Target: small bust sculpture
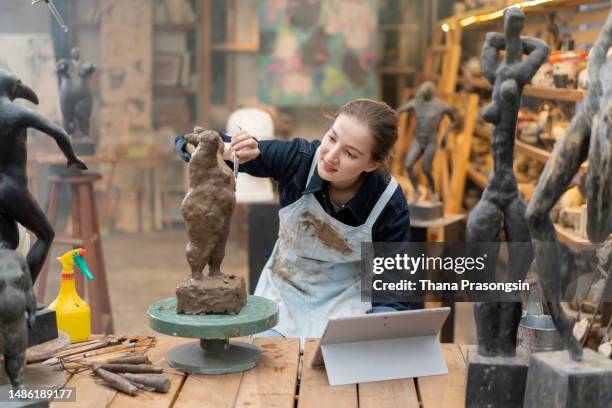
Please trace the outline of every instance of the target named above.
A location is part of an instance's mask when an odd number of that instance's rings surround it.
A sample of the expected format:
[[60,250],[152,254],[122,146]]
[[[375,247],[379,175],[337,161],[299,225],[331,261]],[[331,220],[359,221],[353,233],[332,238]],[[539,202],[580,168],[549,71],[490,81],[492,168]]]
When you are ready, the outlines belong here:
[[[186,256],[191,268],[191,276],[177,288],[177,313],[192,314],[224,313],[237,314],[246,303],[246,287],[244,279],[233,275],[227,276],[222,273],[221,264],[225,255],[225,247],[229,232],[230,220],[235,204],[235,179],[232,171],[223,160],[224,143],[217,132],[196,128],[193,133],[185,136],[186,141],[195,146],[189,166],[189,189],[181,205],[181,212],[186,223],[189,240],[186,250]],[[202,273],[208,265],[208,276]]]
[[80,52],[78,48],[72,48],[70,59],[62,59],[57,62],[56,69],[60,83],[60,98],[61,108],[64,120],[64,127],[69,135],[74,135],[78,128],[82,138],[89,138],[89,125],[90,117],[92,113],[93,101],[92,93],[89,87],[88,81],[95,70],[95,66],[89,62],[80,62]]
[[415,98],[399,107],[397,113],[413,110],[416,118],[416,124],[415,137],[406,159],[406,169],[409,175],[414,191],[413,202],[417,202],[420,196],[418,181],[419,175],[414,171],[413,167],[419,158],[424,155],[422,166],[422,170],[428,181],[430,192],[429,201],[438,201],[432,173],[432,166],[437,146],[436,142],[439,127],[444,115],[448,115],[451,121],[442,138],[441,147],[445,148],[448,136],[456,124],[456,118],[452,108],[445,102],[435,96],[434,85],[430,82],[425,82],[419,88]]
[[26,352],[28,328],[33,326],[36,318],[36,301],[29,269],[24,257],[16,251],[5,249],[0,249],[0,352],[4,357],[5,370],[14,389],[23,389],[24,368],[26,360]]

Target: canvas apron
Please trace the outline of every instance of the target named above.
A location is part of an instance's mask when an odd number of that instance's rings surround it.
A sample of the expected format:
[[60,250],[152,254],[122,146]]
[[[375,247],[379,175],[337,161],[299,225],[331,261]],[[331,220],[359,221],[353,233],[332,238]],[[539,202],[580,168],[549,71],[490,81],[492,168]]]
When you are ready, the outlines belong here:
[[[327,214],[312,193],[305,194],[297,201],[279,210],[279,237],[258,281],[255,294],[276,301],[279,305],[279,324],[273,329],[286,337],[321,337],[329,317],[338,317],[365,313],[372,305],[361,302],[360,279],[361,242],[372,242],[372,227],[397,188],[397,183],[393,178],[372,210],[364,224],[356,227],[346,225]],[[315,171],[319,156],[319,149],[317,149],[310,168],[307,185]]]

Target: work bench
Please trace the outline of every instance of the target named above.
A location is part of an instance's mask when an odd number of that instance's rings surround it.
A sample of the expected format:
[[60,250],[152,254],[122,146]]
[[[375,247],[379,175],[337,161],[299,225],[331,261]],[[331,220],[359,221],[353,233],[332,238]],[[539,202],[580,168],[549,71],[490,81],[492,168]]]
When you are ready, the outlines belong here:
[[159,335],[157,344],[146,353],[152,362],[164,368],[164,375],[171,380],[172,387],[167,394],[143,392],[133,398],[103,385],[87,372],[71,375],[65,387],[75,387],[77,402],[51,403],[51,407],[148,407],[210,407],[313,407],[317,408],[334,407],[348,408],[353,407],[464,407],[466,347],[453,344],[442,344],[449,371],[448,375],[367,383],[355,385],[329,386],[324,368],[311,368],[310,362],[318,344],[316,338],[306,341],[305,351],[301,354],[298,339],[265,338],[239,339],[256,344],[262,351],[261,360],[256,367],[246,372],[222,375],[187,375],[169,367],[165,358],[168,351],[175,346],[195,340]]

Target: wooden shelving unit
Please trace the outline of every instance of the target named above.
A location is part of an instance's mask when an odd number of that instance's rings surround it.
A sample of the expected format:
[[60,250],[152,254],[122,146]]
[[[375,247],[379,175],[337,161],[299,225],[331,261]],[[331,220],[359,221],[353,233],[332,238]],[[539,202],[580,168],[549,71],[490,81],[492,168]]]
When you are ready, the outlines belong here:
[[[553,100],[568,102],[582,102],[588,93],[582,90],[574,89],[546,88],[541,88],[530,85],[526,85],[523,91],[523,95],[542,99]],[[477,79],[460,78],[458,82],[464,85],[468,85],[474,88],[488,90],[493,90],[491,85],[485,78]]]
[[555,223],[555,227],[557,234],[558,238],[561,242],[570,243],[591,243],[588,239],[579,235],[574,232],[567,229]]

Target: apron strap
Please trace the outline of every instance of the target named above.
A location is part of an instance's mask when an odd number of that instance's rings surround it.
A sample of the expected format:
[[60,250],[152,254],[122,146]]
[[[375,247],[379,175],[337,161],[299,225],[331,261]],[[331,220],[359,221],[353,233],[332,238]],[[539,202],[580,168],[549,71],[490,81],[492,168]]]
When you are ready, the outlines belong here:
[[313,155],[313,160],[311,164],[306,184],[307,187],[313,175],[317,165],[319,157],[320,145],[316,150],[314,156]]
[[397,182],[392,176],[389,183],[377,202],[370,213],[365,223],[368,226],[372,227],[384,209],[395,192],[398,186]]

